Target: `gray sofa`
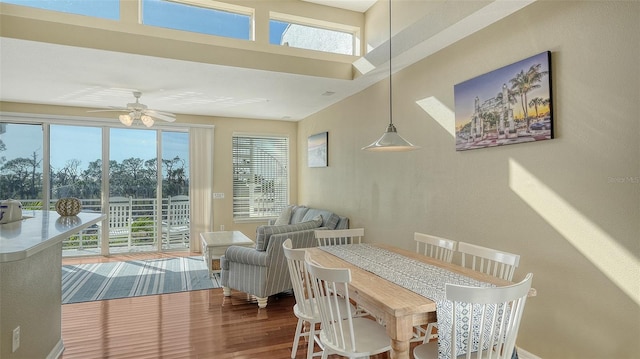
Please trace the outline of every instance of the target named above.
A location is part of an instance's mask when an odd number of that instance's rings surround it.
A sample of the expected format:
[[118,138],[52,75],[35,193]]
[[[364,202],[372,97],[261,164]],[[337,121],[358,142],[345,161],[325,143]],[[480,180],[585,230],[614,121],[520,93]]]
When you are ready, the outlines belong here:
[[255,248],[236,246],[230,246],[220,260],[221,270],[221,282],[225,296],[229,296],[232,288],[256,297],[260,308],[266,307],[269,296],[292,289],[286,260],[281,244],[290,237],[294,248],[302,248],[313,247],[317,245],[314,235],[314,231],[320,229],[349,229],[349,218],[338,215],[330,211],[302,206],[289,206],[277,220],[273,220],[267,225],[259,226],[256,231],[256,244]]

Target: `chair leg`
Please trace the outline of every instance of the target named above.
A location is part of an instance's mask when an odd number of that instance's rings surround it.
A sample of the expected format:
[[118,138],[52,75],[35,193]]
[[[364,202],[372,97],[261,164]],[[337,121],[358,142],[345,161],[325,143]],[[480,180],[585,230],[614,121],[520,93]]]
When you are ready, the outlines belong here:
[[414,337],[409,341],[414,342],[427,343],[433,339],[437,339],[437,332],[433,334],[433,329],[436,328],[437,330],[437,323],[429,323],[426,328],[419,326],[414,326]]
[[432,323],[434,322],[427,324],[427,330],[425,334],[425,338],[424,343],[428,342],[433,339],[437,339],[438,335],[436,331],[435,335],[433,332],[434,327],[437,330],[437,323]]
[[299,342],[299,340],[302,334],[303,320],[299,318],[297,324],[294,338],[292,350],[291,354],[291,358],[294,359],[296,355]]
[[267,304],[268,297],[256,297],[258,303],[258,307],[260,308],[264,308],[268,305]]
[[309,330],[308,335],[308,344],[307,355],[307,359],[312,359],[314,354],[315,340],[315,329],[316,325],[314,322],[310,322]]

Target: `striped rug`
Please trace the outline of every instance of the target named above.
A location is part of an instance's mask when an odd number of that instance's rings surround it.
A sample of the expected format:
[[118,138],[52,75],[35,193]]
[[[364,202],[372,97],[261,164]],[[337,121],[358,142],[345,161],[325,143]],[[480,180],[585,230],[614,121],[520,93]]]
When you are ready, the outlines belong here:
[[186,291],[219,288],[220,284],[218,275],[210,278],[206,265],[201,257],[177,257],[160,259],[71,265],[63,265],[62,270],[62,304],[121,298],[170,293]]

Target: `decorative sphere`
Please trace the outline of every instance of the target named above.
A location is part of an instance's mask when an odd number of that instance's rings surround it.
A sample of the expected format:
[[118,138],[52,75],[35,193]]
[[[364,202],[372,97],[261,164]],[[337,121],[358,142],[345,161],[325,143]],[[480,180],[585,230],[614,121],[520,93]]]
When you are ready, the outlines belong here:
[[55,206],[56,212],[62,216],[76,216],[80,212],[81,208],[81,203],[79,199],[71,197],[67,198],[62,198],[57,201]]

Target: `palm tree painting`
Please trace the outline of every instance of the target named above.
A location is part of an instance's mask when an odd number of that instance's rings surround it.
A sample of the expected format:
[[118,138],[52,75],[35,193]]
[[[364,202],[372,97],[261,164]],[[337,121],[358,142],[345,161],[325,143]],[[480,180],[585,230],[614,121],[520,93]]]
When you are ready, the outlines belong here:
[[528,58],[463,82],[454,86],[455,106],[456,150],[460,151],[527,142],[534,142],[553,138],[553,126],[551,84],[550,52],[547,51]]

